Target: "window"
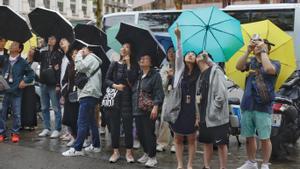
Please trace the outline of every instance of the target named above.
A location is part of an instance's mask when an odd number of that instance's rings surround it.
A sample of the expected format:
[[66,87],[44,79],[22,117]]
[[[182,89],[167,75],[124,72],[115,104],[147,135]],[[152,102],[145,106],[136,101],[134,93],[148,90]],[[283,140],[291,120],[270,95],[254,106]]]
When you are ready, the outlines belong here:
[[174,12],[170,13],[164,12],[162,13],[143,13],[139,14],[138,23],[140,25],[144,26],[148,28],[154,32],[167,32],[168,29],[177,18],[180,14],[180,12]]
[[294,23],[295,13],[294,9],[274,9],[270,10],[269,9],[265,10],[250,10],[230,11],[224,11],[226,12],[240,21],[242,24],[245,23],[260,21],[268,19],[271,21],[280,28],[285,31],[293,31],[294,29]]
[[75,8],[76,10],[75,4],[71,4],[71,8],[72,14],[75,14]]
[[64,12],[63,11],[63,2],[58,2],[58,8],[60,13]]
[[295,13],[294,9],[282,9],[278,10],[262,10],[252,11],[251,14],[251,22],[259,21],[263,20],[268,19],[271,21],[280,28],[285,31],[293,31],[294,29],[294,13]]
[[85,17],[87,14],[87,7],[86,6],[82,6],[82,10]]
[[250,11],[224,11],[241,22],[241,24],[248,23],[250,22]]
[[8,7],[9,3],[9,0],[3,0],[3,5],[7,5]]
[[28,1],[30,8],[31,9],[35,8],[35,0],[28,0]]
[[121,22],[130,23],[132,24],[135,23],[135,15],[116,15],[118,16],[114,16],[104,17],[103,23],[104,29],[105,30]]
[[115,13],[115,8],[110,8],[112,9],[112,13]]
[[44,0],[45,9],[46,8],[48,8],[49,10],[50,6],[50,0]]

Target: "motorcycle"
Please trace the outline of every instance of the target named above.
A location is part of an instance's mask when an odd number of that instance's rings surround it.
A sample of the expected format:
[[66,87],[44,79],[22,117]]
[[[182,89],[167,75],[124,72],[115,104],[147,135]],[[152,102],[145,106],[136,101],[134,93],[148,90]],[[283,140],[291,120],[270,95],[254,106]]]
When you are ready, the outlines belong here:
[[272,148],[272,153],[271,157],[274,159],[286,159],[290,155],[291,155],[298,140],[300,136],[300,70],[297,70],[282,86],[278,92],[273,105],[272,124],[271,136]]

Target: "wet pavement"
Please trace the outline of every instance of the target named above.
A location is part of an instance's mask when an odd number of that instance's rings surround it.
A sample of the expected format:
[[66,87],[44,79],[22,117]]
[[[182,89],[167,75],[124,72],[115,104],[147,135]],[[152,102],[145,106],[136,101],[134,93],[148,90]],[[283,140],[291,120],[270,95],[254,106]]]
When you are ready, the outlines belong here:
[[[141,165],[136,163],[134,164],[127,164],[124,157],[116,164],[109,164],[108,160],[111,152],[110,148],[105,140],[105,136],[101,136],[102,153],[88,154],[83,157],[69,157],[69,158],[61,156],[62,152],[68,149],[65,142],[58,139],[40,138],[36,135],[42,130],[39,128],[33,131],[21,131],[21,140],[19,143],[15,144],[9,142],[1,143],[0,146],[0,169],[75,169],[126,169],[132,169],[145,168]],[[241,139],[243,144],[239,149],[235,137],[231,137],[229,150],[228,163],[228,169],[234,169],[242,165],[246,159],[245,144],[244,146],[245,140]],[[271,167],[273,169],[300,169],[300,155],[298,155],[300,149],[298,148],[290,161],[283,161],[279,162],[273,161]],[[176,169],[176,159],[175,155],[166,150],[166,152],[158,153],[157,158],[159,162],[158,168],[165,169]],[[203,165],[202,150],[201,145],[198,145],[198,149],[194,165],[194,169],[202,169]],[[212,165],[212,169],[217,169],[218,167],[217,153],[214,154]],[[135,150],[134,155],[136,159],[142,155],[142,150]],[[261,162],[260,150],[258,153],[258,161]],[[185,151],[185,159],[187,162],[187,151]],[[125,154],[123,149],[120,154]]]

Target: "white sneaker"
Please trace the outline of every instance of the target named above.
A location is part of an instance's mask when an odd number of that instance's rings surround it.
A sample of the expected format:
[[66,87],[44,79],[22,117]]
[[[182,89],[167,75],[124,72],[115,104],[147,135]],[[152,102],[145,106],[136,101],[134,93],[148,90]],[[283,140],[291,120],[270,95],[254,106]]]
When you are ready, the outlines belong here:
[[56,130],[54,130],[51,135],[50,138],[58,138],[60,136],[60,132]]
[[67,147],[70,147],[74,145],[75,141],[75,139],[73,138],[67,143]]
[[170,149],[171,153],[176,153],[176,150],[175,145],[172,145],[171,150]]
[[142,157],[137,160],[139,163],[146,163],[147,162],[149,158],[147,154],[145,153]]
[[50,135],[50,130],[49,129],[45,129],[37,136],[41,137],[45,137]]
[[91,144],[88,139],[85,139],[83,146],[83,147],[87,147],[91,145]]
[[94,147],[92,144],[84,149],[86,152],[90,152],[97,153],[101,152],[101,148]]
[[100,134],[103,135],[106,133],[106,128],[101,126],[100,129]]
[[166,150],[165,149],[163,145],[158,144],[156,147],[156,151],[158,152],[162,152]]
[[245,162],[245,164],[238,168],[236,169],[258,169],[258,166],[256,162],[254,163],[248,160],[248,161]]
[[269,169],[269,164],[262,164],[261,167],[261,169]]
[[67,157],[82,156],[84,155],[84,152],[82,151],[77,151],[73,148],[70,148],[70,149],[62,153],[63,156]]
[[158,163],[156,157],[152,157],[154,158],[149,158],[145,165],[147,167],[155,167]]
[[139,149],[141,145],[139,141],[138,140],[134,140],[133,148],[135,149]]

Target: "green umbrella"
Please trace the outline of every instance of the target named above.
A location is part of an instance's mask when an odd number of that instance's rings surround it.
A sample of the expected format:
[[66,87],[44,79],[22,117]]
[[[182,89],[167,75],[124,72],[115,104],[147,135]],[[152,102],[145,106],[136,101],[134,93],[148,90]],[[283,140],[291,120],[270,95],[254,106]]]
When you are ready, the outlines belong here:
[[107,45],[116,52],[119,53],[122,46],[116,38],[117,33],[118,34],[120,26],[120,24],[117,24],[113,26],[106,30],[107,38]]

